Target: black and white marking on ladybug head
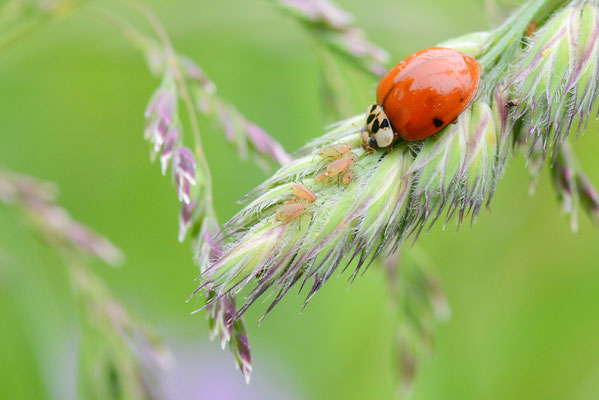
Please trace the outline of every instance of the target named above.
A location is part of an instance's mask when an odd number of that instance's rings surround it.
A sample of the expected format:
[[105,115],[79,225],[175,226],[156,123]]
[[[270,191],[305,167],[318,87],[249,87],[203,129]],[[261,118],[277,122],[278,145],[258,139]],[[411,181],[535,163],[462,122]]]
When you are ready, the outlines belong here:
[[[367,111],[367,117],[365,127],[367,134],[374,138],[378,147],[388,147],[393,143],[394,135],[390,122],[381,106],[377,104],[372,104]],[[372,144],[372,139],[368,141]]]

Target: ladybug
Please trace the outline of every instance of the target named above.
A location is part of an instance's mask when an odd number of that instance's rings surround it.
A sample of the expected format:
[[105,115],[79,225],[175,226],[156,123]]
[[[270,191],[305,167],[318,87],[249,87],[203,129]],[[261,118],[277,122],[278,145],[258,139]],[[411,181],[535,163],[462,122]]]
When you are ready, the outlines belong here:
[[450,48],[433,47],[414,53],[401,61],[385,75],[379,83],[376,90],[377,102],[368,107],[365,127],[362,133],[362,146],[371,152],[377,147],[381,148],[388,147],[400,137],[405,140],[412,141],[424,139],[437,133],[450,123],[454,122],[460,114],[470,103],[476,95],[480,80],[480,67],[475,58]]

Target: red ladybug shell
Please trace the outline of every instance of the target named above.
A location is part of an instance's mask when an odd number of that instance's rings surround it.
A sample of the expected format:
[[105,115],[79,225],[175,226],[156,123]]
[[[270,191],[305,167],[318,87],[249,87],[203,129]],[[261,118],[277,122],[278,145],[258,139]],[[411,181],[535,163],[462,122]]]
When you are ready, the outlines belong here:
[[409,56],[399,63],[384,76],[377,86],[377,103],[382,106],[394,129],[403,139],[411,141],[423,139],[436,133],[455,120],[474,98],[480,82],[480,68],[478,62],[472,57],[453,49],[436,47],[423,50]]

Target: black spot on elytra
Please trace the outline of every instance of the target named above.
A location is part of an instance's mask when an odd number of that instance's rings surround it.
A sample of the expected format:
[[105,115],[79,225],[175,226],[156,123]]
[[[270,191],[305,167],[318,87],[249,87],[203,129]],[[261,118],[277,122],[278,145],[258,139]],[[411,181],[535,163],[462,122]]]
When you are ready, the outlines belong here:
[[384,119],[380,126],[381,129],[385,129],[385,128],[389,127],[389,121],[388,119]]
[[433,124],[438,128],[442,126],[445,123],[441,120],[436,118],[433,119]]
[[379,121],[377,120],[375,120],[372,126],[372,133],[377,133],[379,129]]
[[463,102],[464,100],[463,96],[461,99],[460,97],[460,102]]
[[371,123],[375,116],[374,114],[370,114],[367,119],[366,123],[369,124]]

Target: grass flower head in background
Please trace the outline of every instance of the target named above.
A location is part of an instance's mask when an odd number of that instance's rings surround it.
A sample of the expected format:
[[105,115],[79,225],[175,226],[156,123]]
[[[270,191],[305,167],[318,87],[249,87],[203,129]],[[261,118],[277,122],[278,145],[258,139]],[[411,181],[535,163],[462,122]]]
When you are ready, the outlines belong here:
[[87,264],[88,260],[95,258],[115,267],[123,262],[124,256],[109,240],[73,219],[66,210],[56,204],[57,188],[48,182],[43,182],[25,175],[0,171],[0,201],[19,209],[28,225],[40,234],[46,243],[62,256],[79,311],[80,330],[78,347],[79,365],[79,393],[84,398],[124,398],[137,400],[167,398],[167,394],[162,386],[161,376],[172,364],[170,353],[157,338],[151,329],[137,319],[113,296],[102,281]]

